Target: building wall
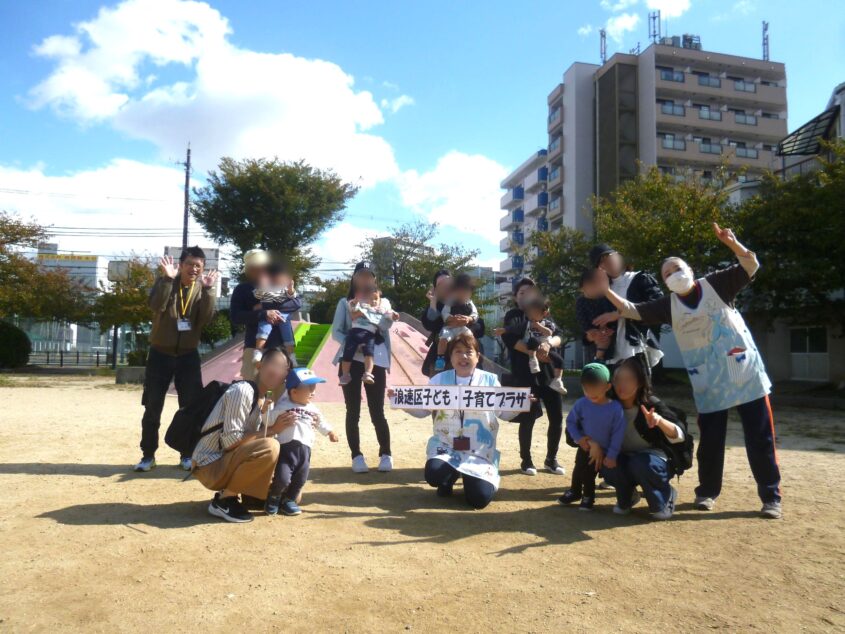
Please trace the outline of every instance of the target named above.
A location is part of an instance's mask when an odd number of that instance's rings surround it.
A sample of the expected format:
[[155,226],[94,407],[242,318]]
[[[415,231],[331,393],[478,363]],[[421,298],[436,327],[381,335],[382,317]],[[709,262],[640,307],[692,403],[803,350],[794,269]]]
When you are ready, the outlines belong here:
[[589,205],[589,200],[594,191],[595,135],[595,91],[593,78],[598,66],[592,64],[574,63],[564,74],[563,110],[564,114],[563,133],[563,225],[582,231],[588,235],[593,233],[592,211]]

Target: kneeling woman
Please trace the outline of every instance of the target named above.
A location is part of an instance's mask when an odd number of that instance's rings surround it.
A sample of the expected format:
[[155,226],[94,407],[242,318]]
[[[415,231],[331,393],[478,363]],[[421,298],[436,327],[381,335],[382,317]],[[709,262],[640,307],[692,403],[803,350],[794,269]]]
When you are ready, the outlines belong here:
[[[475,509],[482,509],[490,503],[499,485],[499,453],[495,446],[499,425],[497,416],[508,419],[517,414],[513,412],[438,410],[433,412],[422,410],[409,410],[411,415],[421,418],[433,414],[433,434],[427,443],[427,461],[425,465],[425,480],[431,486],[437,488],[437,494],[442,497],[450,496],[457,481],[462,478],[464,493],[467,503]],[[453,369],[437,374],[430,379],[430,385],[455,385],[500,386],[495,374],[477,369],[481,351],[479,343],[472,334],[467,332],[457,337],[448,344],[447,353]]]

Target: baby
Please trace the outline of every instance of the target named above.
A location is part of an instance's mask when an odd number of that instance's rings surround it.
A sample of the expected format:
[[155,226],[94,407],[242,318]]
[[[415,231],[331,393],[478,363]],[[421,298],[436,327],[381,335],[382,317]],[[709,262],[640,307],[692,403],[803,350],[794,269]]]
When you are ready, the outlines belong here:
[[265,505],[265,510],[268,515],[276,515],[280,512],[289,516],[299,515],[301,511],[299,504],[302,490],[307,480],[310,467],[311,449],[315,439],[315,429],[329,438],[330,442],[338,442],[338,438],[312,401],[318,384],[326,381],[315,375],[307,368],[290,369],[286,382],[286,394],[277,401],[270,416],[271,421],[283,412],[292,411],[297,415],[294,423],[275,436],[280,444],[280,451],[273,479]]
[[287,349],[293,365],[297,365],[294,352],[295,346],[292,326],[290,322],[290,315],[301,309],[301,301],[297,296],[292,278],[283,265],[273,264],[268,267],[266,275],[253,293],[260,303],[260,307],[263,311],[275,310],[281,313],[282,321],[275,325],[266,320],[259,320],[256,337],[255,358],[256,362],[260,360],[264,349],[283,345]]
[[365,384],[373,384],[375,380],[373,372],[376,337],[378,333],[380,324],[386,315],[391,315],[394,320],[400,317],[392,310],[389,300],[381,297],[380,290],[374,285],[369,285],[347,302],[352,325],[345,337],[343,353],[341,360],[341,368],[340,385],[347,385],[352,381],[351,365],[359,348],[364,358],[364,371],[362,379]]
[[[529,368],[532,374],[540,373],[540,362],[537,356],[537,348],[544,343],[548,343],[550,339],[558,329],[556,325],[550,316],[549,301],[541,296],[537,295],[528,300],[523,309],[528,323],[523,338],[529,350]],[[556,349],[551,348],[548,353],[548,357],[553,369],[554,377],[548,386],[563,395],[567,393],[562,380],[564,361],[562,357]]]
[[[434,368],[437,373],[446,369],[446,351],[449,343],[458,335],[468,331],[468,325],[478,320],[479,315],[476,307],[472,300],[472,295],[474,288],[472,279],[469,275],[464,273],[456,276],[453,281],[449,297],[445,303],[441,313],[444,324],[440,331],[437,346],[437,357]],[[464,316],[469,318],[466,325],[451,326],[445,325],[451,316]]]
[[[593,324],[593,320],[600,315],[608,312],[612,312],[616,309],[605,296],[600,287],[597,276],[606,275],[604,271],[596,268],[585,270],[581,276],[579,286],[583,295],[575,300],[576,321],[584,334],[597,328]],[[598,329],[602,335],[608,338],[609,342],[603,345],[592,342],[595,346],[595,360],[603,363],[608,358],[612,357],[613,346],[615,342],[616,322],[611,322],[608,326]]]

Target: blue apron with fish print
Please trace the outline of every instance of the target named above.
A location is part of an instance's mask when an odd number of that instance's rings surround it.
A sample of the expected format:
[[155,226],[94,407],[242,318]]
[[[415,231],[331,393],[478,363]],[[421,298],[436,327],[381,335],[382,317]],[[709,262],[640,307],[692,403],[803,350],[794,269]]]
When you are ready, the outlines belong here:
[[694,399],[698,413],[708,413],[725,410],[769,395],[771,384],[761,357],[744,320],[736,309],[725,303],[706,279],[699,279],[702,296],[697,308],[687,307],[674,292],[671,297],[672,328],[693,388]]

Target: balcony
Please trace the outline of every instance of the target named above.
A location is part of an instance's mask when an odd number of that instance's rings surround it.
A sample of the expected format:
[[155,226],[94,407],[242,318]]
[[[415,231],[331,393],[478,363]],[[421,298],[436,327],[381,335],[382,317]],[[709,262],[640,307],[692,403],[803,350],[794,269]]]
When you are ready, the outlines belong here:
[[[709,108],[697,108],[687,107],[684,116],[665,114],[662,109],[657,111],[656,117],[658,131],[676,132],[676,136],[691,133],[698,133],[702,136],[720,137],[725,136],[736,136],[740,138],[774,144],[787,135],[786,121],[782,119],[765,118],[746,114],[738,115]],[[756,120],[756,125],[738,122],[743,121],[750,122]]]
[[537,218],[536,229],[538,231],[548,231],[549,227],[548,219],[544,218]]
[[524,198],[524,191],[523,187],[519,186],[511,189],[501,198],[500,205],[502,209],[512,209],[518,205]]
[[[658,72],[655,80],[657,96],[680,100],[695,99],[707,99],[723,103],[757,107],[777,111],[786,110],[786,89],[782,86],[774,86],[746,81],[739,82],[723,78],[709,77],[672,71],[671,76],[667,73]],[[683,76],[683,81],[678,80]]]
[[502,260],[499,265],[499,273],[506,273],[516,271],[521,271],[524,267],[524,260],[522,256],[517,255],[513,255]]
[[557,135],[549,142],[547,158],[550,161],[560,155],[562,152],[563,146],[562,137],[561,135]]
[[504,297],[509,296],[513,294],[513,281],[506,281],[498,284],[496,288],[498,297]]
[[671,103],[662,103],[660,110],[661,114],[679,117],[685,117],[685,106]]
[[739,147],[709,143],[701,143],[687,142],[684,150],[674,150],[665,148],[658,142],[657,155],[658,161],[674,165],[701,166],[705,165],[712,166],[718,164],[724,155],[729,166],[744,166],[759,170],[771,168],[773,157],[773,151],[747,147]]
[[548,215],[551,218],[555,218],[563,213],[562,197],[559,196],[554,198],[550,201]]
[[548,118],[548,125],[547,129],[549,133],[558,128],[562,125],[562,106],[559,106],[550,111]]
[[552,190],[561,184],[562,180],[563,170],[562,166],[556,166],[549,174],[547,189]]
[[500,252],[508,252],[524,244],[524,235],[522,231],[515,231],[500,241]]
[[718,144],[708,143],[699,143],[699,151],[703,154],[708,154],[721,155],[722,151],[722,146]]
[[756,116],[743,113],[735,113],[735,121],[737,124],[751,126],[757,126],[758,120]]
[[525,178],[524,185],[524,191],[532,193],[541,189],[542,185],[548,181],[548,168],[544,166],[532,172]]
[[526,199],[524,209],[526,215],[530,216],[539,214],[542,211],[548,206],[549,198],[548,192],[540,192]]
[[662,148],[667,150],[682,151],[686,149],[686,142],[682,139],[670,138],[664,137],[660,139]]
[[506,216],[500,220],[500,230],[505,231],[510,230],[521,224],[524,220],[524,212],[522,208],[518,208],[509,212],[508,212]]

